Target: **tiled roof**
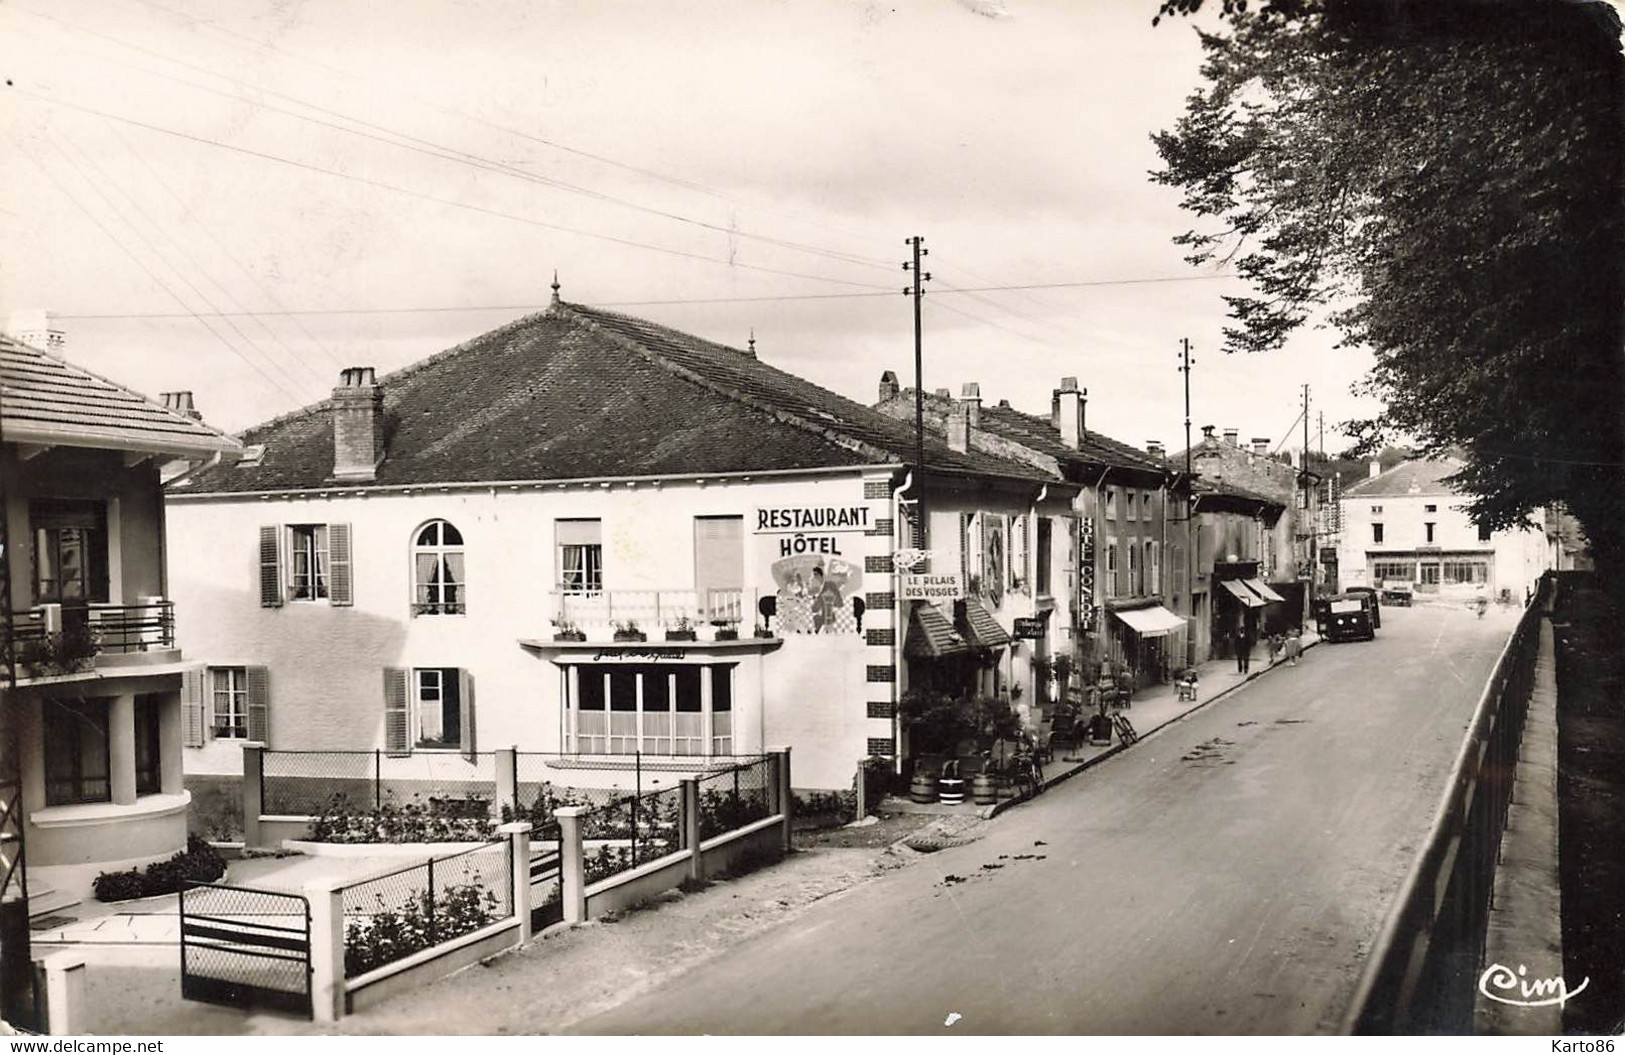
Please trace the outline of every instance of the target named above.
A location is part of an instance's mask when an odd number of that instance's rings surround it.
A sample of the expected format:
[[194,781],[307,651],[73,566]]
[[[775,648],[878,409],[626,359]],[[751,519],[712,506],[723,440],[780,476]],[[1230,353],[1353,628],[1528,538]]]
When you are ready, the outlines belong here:
[[1343,497],[1403,496],[1410,494],[1454,494],[1454,490],[1444,479],[1462,470],[1464,463],[1455,459],[1415,459],[1404,461],[1375,477],[1370,477],[1344,489],[1342,493]]
[[[1164,459],[1086,428],[1079,449],[1074,450],[1062,442],[1059,431],[1047,417],[1025,413],[1006,406],[983,404],[980,411],[979,428],[1027,447],[1066,465],[1125,468],[1157,473],[1175,472],[1175,467]],[[946,418],[955,400],[935,393],[927,393],[925,399],[928,427],[940,433],[946,430]],[[912,421],[914,388],[906,388],[880,406]]]
[[237,449],[237,442],[188,416],[166,408],[61,358],[0,334],[0,423],[6,442],[107,448],[181,454],[202,454]]
[[1192,485],[1198,497],[1209,495],[1238,498],[1284,508],[1284,504],[1280,499],[1256,492],[1227,481],[1215,481],[1198,477]]
[[922,602],[915,606],[905,640],[904,653],[906,658],[936,658],[969,652],[969,645],[947,616],[932,603]]
[[[634,318],[572,304],[557,304],[544,313],[525,317],[379,380],[384,393],[385,457],[376,474],[377,485],[730,473],[913,462],[913,430],[862,405],[759,361],[751,354]],[[265,448],[256,464],[206,469],[185,486],[183,493],[254,492],[333,486],[331,402],[323,402],[249,430],[242,440]],[[1042,474],[1021,463],[974,453],[961,455],[928,438],[928,464],[964,473],[1040,480]]]

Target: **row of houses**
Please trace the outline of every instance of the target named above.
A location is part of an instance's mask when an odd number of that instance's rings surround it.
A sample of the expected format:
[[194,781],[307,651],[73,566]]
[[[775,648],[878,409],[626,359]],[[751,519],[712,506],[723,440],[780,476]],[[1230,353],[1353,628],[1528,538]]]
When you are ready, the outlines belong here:
[[[1058,700],[1050,674],[1064,655],[1084,679],[1106,669],[1149,683],[1227,650],[1230,629],[1275,630],[1302,618],[1315,501],[1298,468],[1211,430],[1190,453],[1196,479],[1154,442],[1137,448],[1087,429],[1087,391],[1072,377],[1058,379],[1047,415],[983,401],[979,384],[918,395],[885,372],[873,406],[836,395],[735,348],[559,298],[548,308],[383,378],[364,366],[343,371],[331,398],[229,438],[201,423],[184,392],[154,403],[10,338],[2,345],[8,685],[0,716],[11,759],[7,820],[26,841],[35,911],[84,894],[96,872],[150,863],[182,845],[193,800],[239,780],[245,743],[280,752],[372,752],[382,775],[461,780],[505,747],[544,760],[561,785],[622,785],[632,770],[691,771],[772,748],[792,748],[797,789],[846,790],[867,758],[904,773],[913,749],[898,705],[914,686],[1007,700],[1029,722]],[[916,395],[926,412],[922,464],[914,425]]]

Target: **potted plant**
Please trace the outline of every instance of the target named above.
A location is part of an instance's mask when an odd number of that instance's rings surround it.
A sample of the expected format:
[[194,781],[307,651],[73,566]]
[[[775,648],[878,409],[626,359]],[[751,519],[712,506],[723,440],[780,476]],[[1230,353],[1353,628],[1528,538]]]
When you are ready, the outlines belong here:
[[697,634],[691,621],[687,615],[681,615],[674,624],[665,629],[665,639],[669,641],[697,641]]
[[730,622],[724,622],[716,625],[714,639],[718,641],[731,641],[738,640],[739,634],[737,624]]
[[639,642],[646,641],[647,637],[635,620],[629,619],[623,622],[617,620],[614,624],[613,640],[617,642]]
[[585,633],[568,620],[560,618],[552,621],[555,628],[553,641],[560,642],[583,642],[587,639]]

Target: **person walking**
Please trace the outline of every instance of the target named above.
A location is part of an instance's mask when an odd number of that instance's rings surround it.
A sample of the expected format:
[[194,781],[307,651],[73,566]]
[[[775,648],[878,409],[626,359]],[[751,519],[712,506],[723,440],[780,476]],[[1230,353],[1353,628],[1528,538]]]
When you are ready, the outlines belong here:
[[1293,666],[1297,666],[1302,652],[1302,643],[1298,631],[1294,629],[1287,638],[1285,644],[1285,651],[1288,662]]
[[1245,617],[1237,625],[1234,632],[1234,641],[1238,673],[1245,674],[1249,672],[1250,666],[1250,654],[1253,643],[1251,632]]

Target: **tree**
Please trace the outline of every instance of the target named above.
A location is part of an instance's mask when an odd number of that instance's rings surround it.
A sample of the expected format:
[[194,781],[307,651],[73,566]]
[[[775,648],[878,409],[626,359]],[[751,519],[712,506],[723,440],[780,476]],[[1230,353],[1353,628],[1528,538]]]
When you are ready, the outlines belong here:
[[[1229,262],[1253,290],[1228,298],[1227,352],[1270,352],[1305,324],[1324,320],[1340,332],[1342,344],[1369,347],[1377,361],[1364,386],[1387,405],[1376,419],[1348,424],[1367,451],[1398,433],[1416,438],[1425,454],[1453,450],[1466,454],[1466,467],[1455,479],[1481,526],[1508,527],[1543,505],[1562,501],[1581,519],[1603,565],[1621,555],[1621,459],[1625,452],[1621,165],[1625,157],[1619,24],[1605,4],[1283,0],[1249,11],[1243,0],[1226,0],[1221,30],[1201,33],[1204,81],[1174,128],[1152,137],[1164,165],[1151,178],[1184,191],[1183,206],[1209,226],[1178,236],[1194,264]],[[1161,14],[1191,14],[1201,0],[1166,0]]]

